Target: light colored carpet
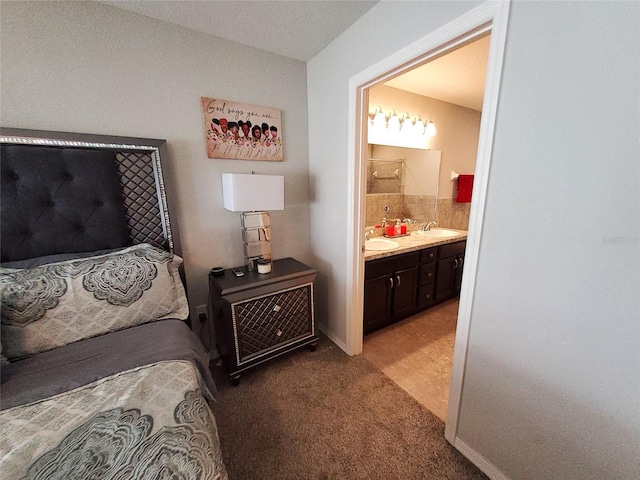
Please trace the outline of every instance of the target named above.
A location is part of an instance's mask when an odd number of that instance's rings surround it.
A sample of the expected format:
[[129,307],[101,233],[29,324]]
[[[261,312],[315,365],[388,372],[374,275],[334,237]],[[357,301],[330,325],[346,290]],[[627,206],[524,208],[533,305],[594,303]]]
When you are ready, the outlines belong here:
[[214,368],[214,373],[219,389],[217,402],[212,405],[218,424],[224,458],[231,480],[287,479],[487,479],[482,473],[444,440],[444,424],[361,356],[349,357],[326,338],[322,338],[316,353],[303,349],[244,373],[237,388],[230,385],[221,367]]

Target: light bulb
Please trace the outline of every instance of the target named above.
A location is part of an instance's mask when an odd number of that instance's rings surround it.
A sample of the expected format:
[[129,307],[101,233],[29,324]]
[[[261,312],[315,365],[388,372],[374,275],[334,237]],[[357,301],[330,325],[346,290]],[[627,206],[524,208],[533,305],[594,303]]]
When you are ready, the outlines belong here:
[[408,134],[411,131],[413,127],[413,123],[409,117],[408,115],[405,115],[401,125],[401,129],[404,135]]
[[420,117],[416,117],[416,119],[414,125],[414,135],[419,136],[423,135],[425,127],[423,122]]
[[390,113],[389,122],[388,120],[387,128],[392,131],[396,132],[400,130],[400,121],[397,115],[394,110],[394,112]]
[[429,137],[435,136],[436,134],[436,128],[434,123],[433,122],[429,120],[426,126],[425,135]]
[[383,111],[378,111],[375,115],[373,121],[373,126],[374,130],[379,131],[384,130],[386,126],[386,120],[385,115],[381,112]]

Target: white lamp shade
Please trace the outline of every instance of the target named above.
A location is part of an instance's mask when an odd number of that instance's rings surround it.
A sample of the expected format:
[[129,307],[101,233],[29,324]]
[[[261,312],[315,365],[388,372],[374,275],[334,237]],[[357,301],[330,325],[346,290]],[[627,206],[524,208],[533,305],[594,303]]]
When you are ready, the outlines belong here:
[[234,212],[284,210],[284,177],[280,175],[266,175],[226,173],[222,175],[222,181],[224,208]]

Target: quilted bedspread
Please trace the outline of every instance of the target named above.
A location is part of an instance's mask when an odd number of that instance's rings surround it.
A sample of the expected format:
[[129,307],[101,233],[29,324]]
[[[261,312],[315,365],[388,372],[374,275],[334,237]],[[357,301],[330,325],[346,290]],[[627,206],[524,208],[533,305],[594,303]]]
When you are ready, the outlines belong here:
[[205,398],[212,398],[196,367],[189,361],[174,360],[159,362],[121,372],[67,392],[0,412],[0,468],[3,480],[24,479],[70,480],[75,479],[97,479],[112,480],[137,479],[226,480],[227,476],[220,452],[216,423]]

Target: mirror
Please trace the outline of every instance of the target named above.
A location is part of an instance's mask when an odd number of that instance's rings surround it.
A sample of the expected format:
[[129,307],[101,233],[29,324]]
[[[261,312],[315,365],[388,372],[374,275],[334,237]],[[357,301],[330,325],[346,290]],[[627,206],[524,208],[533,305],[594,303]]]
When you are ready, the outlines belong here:
[[[408,148],[368,144],[366,210],[366,226],[372,226],[379,225],[383,217],[404,219],[408,218],[421,222],[425,222],[436,219],[436,211],[440,170],[441,150],[423,150]],[[389,213],[385,214],[385,206],[389,206]]]

